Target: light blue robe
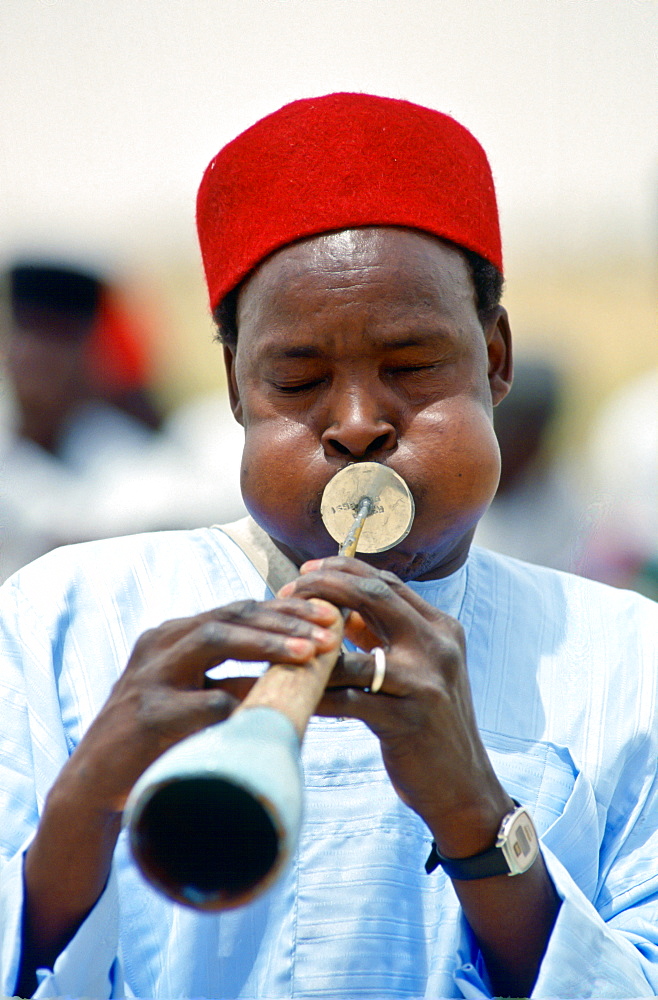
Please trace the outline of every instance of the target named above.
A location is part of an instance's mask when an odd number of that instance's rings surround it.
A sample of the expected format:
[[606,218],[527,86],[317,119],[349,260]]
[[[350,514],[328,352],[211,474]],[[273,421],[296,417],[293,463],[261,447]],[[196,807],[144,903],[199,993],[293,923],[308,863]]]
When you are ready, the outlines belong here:
[[[412,584],[425,599],[461,620],[466,634],[469,670],[478,722],[495,769],[508,793],[530,808],[540,833],[547,866],[563,901],[534,992],[537,997],[641,997],[658,992],[658,829],[656,696],[658,675],[658,606],[637,596],[474,549],[466,565],[447,580]],[[37,996],[199,998],[325,998],[490,997],[478,949],[463,919],[452,886],[440,869],[428,877],[423,869],[432,838],[424,823],[396,797],[383,768],[377,740],[360,721],[313,719],[305,740],[306,816],[297,858],[272,891],[247,907],[221,915],[201,914],[172,904],[147,887],[131,860],[122,833],[107,890],[51,970],[43,970]],[[2,590],[0,600],[0,706],[0,994],[12,994],[19,964],[22,893],[21,865],[51,784],[106,699],[141,632],[169,618],[189,615],[245,597],[269,597],[266,586],[242,552],[218,529],[147,534],[56,550],[20,572]],[[245,674],[245,665],[228,663],[223,672]]]

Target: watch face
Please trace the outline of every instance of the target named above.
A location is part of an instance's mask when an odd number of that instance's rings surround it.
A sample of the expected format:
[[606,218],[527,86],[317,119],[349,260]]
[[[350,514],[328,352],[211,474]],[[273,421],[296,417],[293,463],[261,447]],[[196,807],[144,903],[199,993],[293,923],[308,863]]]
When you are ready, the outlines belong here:
[[504,854],[510,869],[509,875],[520,874],[528,870],[535,860],[539,850],[537,837],[533,822],[528,813],[523,808],[519,808],[509,816],[500,833],[499,844]]

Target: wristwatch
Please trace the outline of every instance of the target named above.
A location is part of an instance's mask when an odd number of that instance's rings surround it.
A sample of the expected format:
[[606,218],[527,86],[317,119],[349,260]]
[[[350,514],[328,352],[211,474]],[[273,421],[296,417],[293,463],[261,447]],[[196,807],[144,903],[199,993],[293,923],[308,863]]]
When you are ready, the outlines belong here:
[[528,870],[537,858],[539,851],[538,837],[532,818],[526,809],[513,799],[516,808],[505,816],[501,823],[495,845],[475,855],[466,858],[450,859],[441,855],[434,842],[425,867],[426,872],[430,874],[440,865],[451,879],[462,880],[473,880],[504,874],[511,876],[521,874]]

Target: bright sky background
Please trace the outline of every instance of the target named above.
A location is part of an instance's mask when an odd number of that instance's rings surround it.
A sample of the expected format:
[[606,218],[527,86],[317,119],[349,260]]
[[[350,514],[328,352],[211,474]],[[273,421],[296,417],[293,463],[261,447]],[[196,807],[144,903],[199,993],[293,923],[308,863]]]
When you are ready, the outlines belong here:
[[364,90],[426,103],[456,116],[476,134],[489,153],[498,187],[507,254],[523,254],[530,245],[588,252],[619,240],[641,254],[654,254],[658,240],[658,0],[61,0],[2,0],[0,7],[0,195],[0,255],[46,241],[114,259],[148,253],[195,253],[193,210],[196,188],[205,165],[221,145],[257,118],[294,98],[343,89]]

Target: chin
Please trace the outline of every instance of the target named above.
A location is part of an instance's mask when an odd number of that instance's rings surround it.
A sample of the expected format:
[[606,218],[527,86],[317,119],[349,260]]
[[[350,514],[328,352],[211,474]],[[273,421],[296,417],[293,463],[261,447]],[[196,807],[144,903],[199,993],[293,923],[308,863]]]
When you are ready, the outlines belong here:
[[356,558],[377,569],[394,573],[403,583],[427,577],[446,575],[436,564],[436,558],[433,554],[422,552],[410,555],[393,549],[387,552],[371,555],[357,553]]
[[435,549],[412,552],[394,549],[378,554],[357,554],[357,558],[378,569],[392,572],[404,582],[428,579],[438,579],[448,576],[462,566],[467,557],[475,530],[473,527],[466,535],[439,546]]

